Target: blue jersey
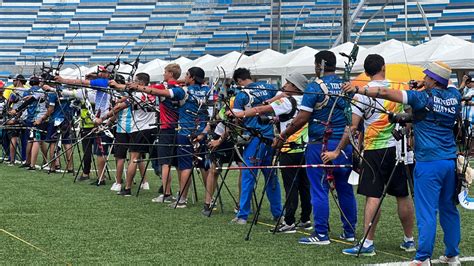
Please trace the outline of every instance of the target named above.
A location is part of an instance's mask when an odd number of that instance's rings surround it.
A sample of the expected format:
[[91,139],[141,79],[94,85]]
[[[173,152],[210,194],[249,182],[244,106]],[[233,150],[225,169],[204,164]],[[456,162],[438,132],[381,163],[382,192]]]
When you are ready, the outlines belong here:
[[413,122],[415,141],[415,158],[419,161],[430,161],[452,159],[456,159],[456,147],[453,129],[455,123],[456,117],[460,115],[461,94],[454,87],[448,87],[448,89],[440,89],[436,88],[423,91],[408,91],[404,92],[404,103],[409,104],[413,108],[414,118]]
[[63,121],[66,120],[71,120],[71,114],[70,105],[69,101],[65,100],[59,100],[58,95],[56,92],[50,92],[47,97],[48,107],[53,105],[54,109],[54,110],[49,121],[50,123],[54,123],[58,125]]
[[171,94],[171,99],[179,101],[184,101],[184,102],[179,109],[179,114],[178,123],[179,127],[178,134],[183,135],[198,134],[202,132],[206,126],[208,118],[207,106],[206,103],[210,88],[205,85],[201,86],[196,84],[188,86],[186,90],[180,87],[174,87],[169,90]]
[[[36,110],[38,106],[39,101],[38,101],[35,96],[35,101],[32,102],[27,108],[27,115],[25,120],[28,122],[33,122],[35,118]],[[29,90],[24,93],[23,97],[30,96],[32,96],[40,90],[40,87],[38,86],[32,86]]]
[[[312,114],[309,121],[309,132],[308,130],[309,141],[321,141],[323,137],[326,126],[324,123],[328,121],[330,111],[336,101],[337,101],[331,117],[331,123],[330,128],[332,128],[333,132],[330,137],[330,140],[339,140],[342,138],[346,124],[346,119],[344,114],[344,110],[347,103],[342,97],[330,97],[327,105],[320,110],[314,110],[315,105],[322,102],[324,98],[323,92],[319,84],[312,82],[307,87],[304,95],[300,109],[304,111],[311,112]],[[341,86],[343,82],[337,75],[330,75],[322,77],[322,79],[328,88],[328,92],[332,94],[339,94],[341,91]]]
[[[248,85],[244,90],[237,93],[234,103],[233,111],[236,112],[244,111],[246,109],[254,107],[262,104],[263,102],[272,98],[276,95],[276,91],[274,87],[268,83],[262,82],[255,82]],[[243,118],[244,126],[257,131],[265,138],[269,139],[273,139],[274,135],[273,126],[270,124],[260,124],[257,117]]]
[[[110,95],[107,93],[100,90],[96,90],[95,109],[96,114],[95,112],[96,117],[100,117],[104,116],[107,112],[109,108],[110,104]],[[98,78],[90,81],[90,85],[94,87],[104,88],[108,88],[109,80],[104,78]]]

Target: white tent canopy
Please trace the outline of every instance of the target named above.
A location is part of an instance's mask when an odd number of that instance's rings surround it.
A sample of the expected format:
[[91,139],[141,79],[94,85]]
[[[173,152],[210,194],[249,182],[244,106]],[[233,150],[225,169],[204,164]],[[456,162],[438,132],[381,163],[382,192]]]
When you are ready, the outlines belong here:
[[471,43],[462,39],[448,35],[444,35],[441,37],[437,38],[430,41],[408,49],[400,51],[384,59],[386,63],[404,63],[418,65],[423,65],[428,62],[433,61],[431,59],[437,56],[450,51],[463,47],[469,47]]
[[187,70],[192,67],[194,66],[201,67],[207,63],[211,61],[216,59],[216,57],[208,54],[206,54],[196,59],[186,63],[180,64],[181,70],[181,74],[180,79],[183,79]]
[[271,49],[266,49],[264,50],[259,52],[251,56],[246,58],[242,58],[237,67],[241,67],[250,69],[252,75],[259,76],[260,66],[264,64],[272,61],[282,57],[283,56],[285,56],[283,54],[278,52]]
[[[328,50],[331,51],[336,55],[336,62],[337,60],[336,67],[339,68],[344,68],[345,66],[344,62],[345,62],[349,59],[339,54],[344,53],[348,55],[350,55],[351,52],[355,44],[351,42],[347,42],[332,48]],[[367,49],[367,48],[360,46],[359,47],[359,53],[360,53]],[[357,60],[359,60],[360,55],[358,53]]]
[[[282,56],[269,61],[261,65],[258,70],[258,74],[264,76],[281,76],[282,78],[293,72],[298,71],[303,74],[307,74],[314,73],[314,55],[319,51],[314,49],[307,46],[305,46],[298,49],[288,53]],[[306,62],[306,67],[304,66],[297,69],[290,68],[298,63],[295,62]]]
[[243,60],[249,57],[245,55],[235,51],[229,53],[215,59],[211,61],[205,63],[202,67],[206,74],[206,77],[215,77],[219,74],[218,73],[217,67],[222,68],[226,71],[226,76],[230,76],[234,73],[230,73],[235,69],[236,63],[240,60],[238,59]]
[[146,73],[150,75],[150,81],[158,81],[162,80],[162,76],[164,71],[164,67],[168,64],[168,61],[163,60],[159,59],[155,59],[151,61],[138,67],[137,72],[138,73],[142,72]]
[[407,50],[414,47],[398,40],[392,39],[387,41],[386,41],[374,46],[367,49],[359,52],[356,63],[355,63],[353,68],[353,72],[358,73],[364,71],[363,67],[364,61],[369,54],[378,54],[385,58],[387,58],[403,50]]
[[438,54],[431,57],[429,61],[442,61],[446,63],[453,69],[474,69],[474,43],[470,43],[469,45],[450,50],[444,53]]

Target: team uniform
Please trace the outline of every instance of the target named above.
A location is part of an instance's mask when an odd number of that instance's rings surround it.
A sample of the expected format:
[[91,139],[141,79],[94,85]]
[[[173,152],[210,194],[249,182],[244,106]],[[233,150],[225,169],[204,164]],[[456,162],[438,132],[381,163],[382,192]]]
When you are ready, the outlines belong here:
[[129,148],[130,152],[149,153],[150,151],[150,146],[153,142],[155,137],[154,136],[156,128],[155,121],[155,110],[149,106],[155,101],[155,96],[150,95],[140,92],[135,92],[130,96],[134,98],[131,102],[132,112],[132,126],[130,136],[130,144]]
[[61,144],[72,144],[71,133],[71,128],[72,114],[70,108],[70,103],[66,100],[60,100],[56,92],[50,92],[47,96],[47,102],[48,107],[54,107],[54,111],[49,118],[48,123],[48,127],[47,131],[46,142],[50,143],[54,143],[58,141],[61,136]]
[[[311,205],[310,188],[308,178],[305,169],[289,168],[283,168],[281,172],[287,199],[285,214],[285,223],[292,226],[295,222],[295,213],[298,207],[298,195],[301,199],[301,214],[300,221],[303,223],[310,221],[311,209]],[[305,164],[304,153],[305,145],[308,141],[308,124],[289,137],[281,150],[280,159],[280,165],[300,165]],[[303,95],[297,95],[279,99],[270,104],[274,111],[275,115],[279,117],[280,125],[280,132],[284,131],[298,113],[298,106],[301,106]]]
[[[92,95],[95,95],[94,100],[95,107],[94,109],[96,118],[103,118],[107,113],[110,107],[111,98],[110,94],[99,90],[95,90]],[[110,144],[103,144],[106,143],[110,143],[113,141],[111,137],[106,135],[104,132],[100,132],[96,139],[94,153],[98,156],[107,156],[109,152],[110,148]],[[108,84],[109,80],[104,78],[98,78],[96,79],[90,80],[90,85],[96,87],[104,88],[108,88]]]
[[437,213],[444,233],[445,255],[450,258],[459,255],[460,231],[460,216],[455,204],[456,172],[455,168],[456,152],[456,147],[453,129],[456,118],[460,112],[461,95],[454,87],[448,87],[448,89],[428,89],[424,91],[409,91],[403,92],[403,102],[411,106],[414,114],[413,124],[415,141],[415,157],[417,162],[414,170],[415,195],[414,199],[417,224],[419,233],[418,248],[414,259],[422,261],[432,256],[435,241],[437,222]]
[[[402,104],[376,98],[372,98],[362,95],[355,95],[358,102],[352,112],[364,119],[364,160],[362,166],[362,171],[357,193],[370,197],[381,198],[385,186],[395,165],[397,159],[396,148],[397,142],[391,133],[395,125],[389,122],[387,113],[378,112],[375,108],[383,109],[393,113],[399,113],[403,112],[404,108]],[[407,178],[403,171],[403,165],[400,164],[397,168],[390,184],[387,189],[387,194],[397,197],[404,197],[409,196]],[[368,82],[368,87],[381,87],[393,89],[402,90],[402,85],[397,86],[387,80],[381,80]],[[366,164],[369,163],[370,167]],[[375,173],[371,170],[374,169]]]
[[[160,97],[159,109],[160,113],[160,127],[158,138],[157,156],[158,158],[157,163],[160,165],[172,165],[177,166],[177,158],[175,157],[176,153],[176,146],[174,146],[177,142],[176,141],[176,129],[178,125],[178,103],[169,98],[164,97]],[[180,87],[175,80],[170,80],[166,83],[152,86],[152,88],[160,90],[167,89],[175,88]],[[172,146],[165,146],[170,144],[174,145]]]
[[[327,146],[327,151],[335,150],[341,139],[345,131],[346,121],[344,110],[347,103],[342,99],[338,97],[330,97],[325,106],[320,105],[326,100],[321,87],[326,86],[330,94],[339,94],[341,91],[342,80],[336,75],[328,75],[321,78],[323,85],[317,82],[313,82],[309,84],[305,91],[300,109],[312,113],[310,117],[308,129],[309,143],[306,149],[305,157],[307,164],[323,164],[321,156],[323,145],[323,138],[326,128],[324,123],[328,121],[331,108],[336,103],[330,122],[330,127],[333,131],[329,138]],[[328,195],[330,187],[327,181],[323,180],[326,176],[322,168],[307,168],[306,170],[311,186],[311,201],[313,208],[313,214],[315,229],[315,233],[318,234],[317,241],[325,244],[329,243],[328,231],[329,213],[329,202]],[[352,170],[348,168],[335,168],[333,171],[335,188],[338,195],[339,204],[347,220],[341,216],[345,238],[349,238],[354,237],[355,233],[352,228],[356,228],[357,218],[357,211],[356,202],[352,187],[347,181]],[[348,145],[332,163],[338,165],[352,163],[352,146]],[[314,238],[309,237],[308,241]]]
[[[253,136],[243,152],[244,166],[265,166],[272,165],[272,158],[274,154],[271,144],[274,137],[273,126],[260,124],[257,117],[243,118],[243,123],[246,128],[252,131],[250,135],[257,134],[258,136]],[[275,94],[273,86],[262,82],[255,82],[250,84],[242,91],[237,94],[234,103],[233,112],[240,112],[246,109],[254,107],[261,104],[265,101],[271,99]],[[240,203],[240,209],[236,218],[247,220],[250,210],[251,198],[258,172],[257,170],[244,169],[242,172],[242,177]],[[266,188],[266,193],[267,197],[270,202],[270,207],[273,217],[279,217],[282,209],[280,187],[279,181],[275,171],[268,169],[262,169],[266,182],[269,182]]]
[[130,135],[132,131],[133,124],[132,111],[133,113],[132,107],[128,102],[125,109],[120,110],[117,114],[116,128],[115,139],[114,152],[114,156],[119,159],[126,159],[129,146],[130,142]]

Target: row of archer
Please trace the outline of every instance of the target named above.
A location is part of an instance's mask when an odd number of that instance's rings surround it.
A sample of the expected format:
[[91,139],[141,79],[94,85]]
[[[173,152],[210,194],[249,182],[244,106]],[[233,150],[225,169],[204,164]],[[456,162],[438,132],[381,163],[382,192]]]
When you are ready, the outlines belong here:
[[[330,191],[337,190],[343,230],[340,237],[346,240],[355,240],[357,212],[352,186],[348,182],[352,161],[352,152],[358,148],[346,127],[349,122],[357,126],[363,120],[365,149],[362,173],[358,192],[367,197],[365,227],[366,237],[356,248],[344,250],[343,254],[354,255],[358,254],[375,255],[373,242],[381,199],[386,192],[397,197],[405,237],[400,247],[408,251],[413,251],[415,247],[413,237],[413,207],[408,195],[409,184],[407,175],[395,173],[397,157],[395,148],[396,142],[392,135],[393,126],[387,119],[386,112],[396,113],[402,111],[402,106],[384,101],[386,89],[394,90],[392,83],[385,79],[385,65],[381,56],[373,55],[366,59],[365,70],[373,82],[364,91],[345,85],[335,73],[336,59],[331,52],[323,51],[315,55],[315,74],[322,78],[310,83],[302,74],[295,73],[289,76],[283,90],[277,93],[271,85],[253,81],[249,71],[245,69],[236,69],[232,78],[243,88],[230,103],[224,103],[226,110],[219,113],[215,103],[208,104],[212,89],[204,84],[204,71],[198,67],[188,69],[185,79],[186,87],[182,87],[175,81],[180,74],[179,66],[170,65],[165,68],[165,83],[147,87],[149,81],[137,74],[135,82],[122,84],[108,78],[110,74],[101,70],[95,79],[73,80],[55,77],[57,82],[71,86],[88,86],[93,89],[61,90],[61,96],[79,98],[86,102],[92,98],[95,105],[95,117],[90,117],[95,125],[103,125],[105,121],[116,121],[116,134],[125,133],[129,138],[130,158],[126,183],[119,193],[126,196],[130,195],[134,175],[139,164],[146,161],[142,156],[153,142],[153,131],[157,125],[150,122],[156,106],[156,99],[152,96],[159,96],[160,119],[157,146],[157,162],[162,166],[163,194],[153,200],[158,202],[173,201],[170,189],[170,169],[176,158],[180,187],[178,197],[171,205],[175,208],[186,207],[190,176],[194,167],[200,168],[206,183],[206,202],[202,213],[212,212],[211,197],[214,193],[218,162],[236,153],[243,165],[237,216],[231,222],[238,224],[246,224],[250,213],[250,207],[255,185],[258,178],[257,169],[262,169],[266,193],[270,201],[271,213],[276,220],[280,220],[285,209],[285,220],[277,225],[273,232],[294,232],[297,225],[294,216],[298,203],[298,196],[294,199],[297,190],[301,197],[308,196],[302,204],[307,206],[299,224],[305,226],[309,220],[312,204],[315,233],[311,236],[300,239],[300,243],[325,245],[330,243],[328,219],[329,207],[327,196]],[[106,138],[108,134],[91,130],[99,138],[97,152],[107,163],[107,145],[111,143],[116,147],[125,146],[121,136],[115,135],[115,141]],[[62,121],[53,116],[56,106],[61,106],[60,96],[52,106],[55,97],[48,97],[48,109],[52,111],[41,117],[40,122],[46,117],[52,116],[53,131],[60,132],[59,137],[68,140],[61,127]],[[109,87],[126,92],[126,97],[113,107],[107,104],[110,96]],[[287,196],[286,207],[282,209],[279,182],[274,168],[281,168]],[[280,132],[275,136],[274,124],[263,122],[259,115],[274,112]],[[357,97],[356,108],[351,108],[351,98],[342,94],[342,89],[365,95]],[[245,138],[245,134],[239,132],[247,132],[248,137],[241,154],[236,144],[235,134]],[[444,82],[443,67],[434,66],[428,71]],[[101,174],[95,184],[100,185],[106,169],[98,167]],[[129,133],[127,124],[128,111],[132,113]],[[58,94],[57,90],[46,84],[43,90],[53,90],[53,94]],[[262,200],[257,200],[257,213],[254,217],[254,225]],[[279,167],[271,167],[277,161],[281,163]],[[428,80],[424,80],[424,86],[431,86]],[[370,223],[368,217],[374,217]],[[117,184],[122,184],[117,177]]]

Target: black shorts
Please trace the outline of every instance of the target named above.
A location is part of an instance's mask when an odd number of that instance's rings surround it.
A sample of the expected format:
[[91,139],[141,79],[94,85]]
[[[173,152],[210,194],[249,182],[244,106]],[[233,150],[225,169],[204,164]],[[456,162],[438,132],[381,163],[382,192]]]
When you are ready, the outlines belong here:
[[65,120],[62,123],[56,126],[53,122],[49,122],[48,125],[46,140],[47,143],[55,143],[59,140],[60,134],[62,139],[61,140],[62,144],[70,144],[72,143],[71,134],[71,127],[69,122]]
[[[368,197],[381,198],[385,185],[388,181],[396,163],[396,148],[393,147],[375,150],[368,150],[364,151],[364,159],[362,162],[362,168],[357,193]],[[403,164],[399,164],[395,171],[392,179],[387,190],[387,194],[397,197],[405,197],[409,195],[408,189],[407,176],[406,176]],[[369,163],[371,167],[366,164]]]
[[160,165],[170,165],[177,166],[177,156],[176,158],[177,153],[176,146],[177,142],[176,137],[176,129],[160,129],[158,136],[158,145],[156,145],[157,157],[158,157],[157,162]]
[[48,123],[44,122],[40,124],[33,127],[38,130],[34,130],[33,128],[33,139],[36,141],[42,141],[46,140],[47,133],[48,127]]
[[115,158],[121,159],[125,159],[127,158],[127,154],[130,142],[130,134],[128,133],[116,133],[115,136],[115,143],[113,148],[114,150],[114,154]]
[[18,129],[8,129],[6,130],[7,134],[7,135],[10,139],[16,137],[20,137],[21,133],[22,135],[22,130]]
[[156,129],[146,129],[148,130],[144,130],[133,132],[130,135],[130,140],[129,151],[132,152],[146,153],[150,153],[150,148],[154,141],[154,134]]

